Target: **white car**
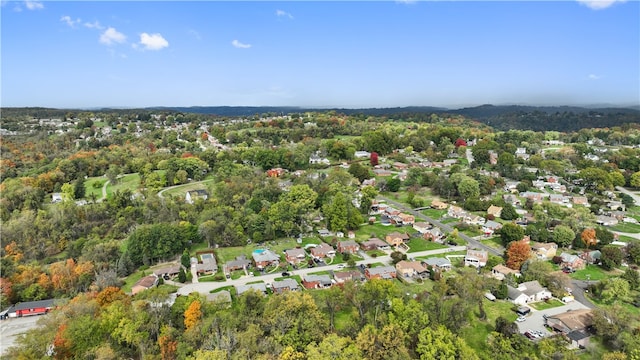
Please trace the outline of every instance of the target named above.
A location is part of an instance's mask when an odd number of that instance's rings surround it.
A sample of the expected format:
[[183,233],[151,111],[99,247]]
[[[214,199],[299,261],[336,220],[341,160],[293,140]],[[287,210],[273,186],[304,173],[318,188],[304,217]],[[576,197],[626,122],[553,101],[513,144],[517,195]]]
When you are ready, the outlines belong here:
[[524,322],[526,319],[527,318],[523,316],[519,316],[516,320],[518,322]]
[[339,264],[338,266],[337,264],[337,269],[344,269],[345,265],[344,267],[344,264]]

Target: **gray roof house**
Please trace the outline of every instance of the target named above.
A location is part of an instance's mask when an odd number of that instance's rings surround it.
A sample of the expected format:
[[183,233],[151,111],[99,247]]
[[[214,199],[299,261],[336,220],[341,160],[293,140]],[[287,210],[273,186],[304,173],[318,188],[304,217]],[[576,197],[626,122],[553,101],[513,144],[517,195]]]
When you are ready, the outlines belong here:
[[287,278],[280,281],[274,281],[272,284],[272,288],[275,293],[281,293],[285,291],[295,291],[299,289],[299,285],[298,284],[294,279],[290,278]]
[[237,285],[235,286],[237,295],[240,295],[250,290],[254,290],[262,293],[265,294],[267,293],[266,285],[263,283],[255,283],[253,284],[241,285]]

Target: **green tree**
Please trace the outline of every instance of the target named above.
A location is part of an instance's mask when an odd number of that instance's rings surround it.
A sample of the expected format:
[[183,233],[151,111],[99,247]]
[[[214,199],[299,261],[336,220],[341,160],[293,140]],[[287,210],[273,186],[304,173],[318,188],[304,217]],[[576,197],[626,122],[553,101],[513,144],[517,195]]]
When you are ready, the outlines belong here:
[[630,288],[629,284],[625,279],[621,278],[611,278],[602,281],[603,289],[601,293],[601,297],[605,303],[611,303],[617,300],[627,300],[630,294]]
[[356,345],[362,353],[364,359],[375,360],[406,360],[410,359],[409,352],[405,345],[404,340],[405,335],[401,328],[396,323],[383,326],[382,329],[378,329],[371,325],[366,325],[357,336],[355,341]]
[[190,254],[188,250],[186,249],[185,248],[181,256],[181,265],[185,268],[189,269],[191,265]]
[[395,192],[399,191],[401,185],[401,181],[399,178],[395,177],[394,177],[387,182],[387,187],[390,192]]
[[567,247],[572,243],[575,238],[576,234],[570,227],[563,225],[557,225],[553,231],[553,241],[560,247]]
[[637,171],[630,176],[629,182],[630,186],[636,188],[640,188],[640,171]]
[[629,286],[631,290],[635,290],[639,288],[640,286],[640,275],[637,270],[635,270],[629,267],[627,267],[622,277],[624,279],[629,283]]
[[510,204],[505,204],[501,212],[500,217],[504,220],[508,220],[508,221],[517,219],[519,216],[516,211],[515,207],[514,207]]
[[611,270],[621,265],[622,261],[624,257],[624,253],[622,251],[619,246],[613,245],[605,245],[601,250],[601,264],[603,268],[607,270]]
[[479,197],[480,193],[479,184],[477,180],[467,177],[465,177],[458,183],[457,188],[458,192],[462,198],[466,199]]
[[329,230],[338,231],[343,231],[347,230],[347,225],[348,221],[347,216],[347,200],[344,194],[339,192],[334,195],[330,202],[325,203],[323,207],[323,213],[326,219]]
[[330,333],[318,344],[312,343],[307,346],[306,353],[308,360],[345,360],[360,359],[362,358],[362,354],[350,337],[342,337],[334,333]]
[[419,342],[416,351],[420,356],[420,359],[464,359],[468,360],[479,359],[474,350],[466,344],[464,340],[453,333],[444,326],[438,326],[435,328],[427,327],[420,332],[419,337]]
[[85,197],[85,191],[86,193],[84,175],[80,175],[76,180],[74,183],[74,199],[81,199]]
[[355,162],[350,165],[348,172],[356,178],[361,182],[365,180],[370,178],[370,174],[368,169],[360,164],[359,162]]
[[524,236],[524,229],[518,225],[513,223],[507,223],[499,230],[501,239],[504,246],[506,246],[513,241],[521,240]]

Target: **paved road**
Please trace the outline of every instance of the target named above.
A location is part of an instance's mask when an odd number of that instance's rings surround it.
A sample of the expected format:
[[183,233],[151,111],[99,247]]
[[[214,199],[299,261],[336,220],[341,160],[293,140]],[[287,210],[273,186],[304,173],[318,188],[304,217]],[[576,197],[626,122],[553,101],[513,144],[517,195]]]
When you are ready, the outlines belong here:
[[37,321],[48,315],[42,315],[40,316],[32,316],[17,318],[11,318],[4,320],[0,320],[0,358],[2,358],[2,354],[9,348],[14,345],[17,337],[31,329],[38,327]]
[[[586,281],[580,280],[572,280],[571,285],[572,290],[572,294],[576,301],[580,303],[586,307],[592,309],[597,307],[593,303],[586,298],[584,293],[586,288],[588,284]],[[593,283],[592,281],[588,283]]]
[[640,233],[628,233],[616,231],[611,231],[614,233],[618,235],[626,236],[629,237],[637,239],[640,239]]
[[[232,280],[227,280],[223,282],[202,282],[187,284],[178,289],[177,293],[181,295],[187,295],[193,292],[198,292],[206,294],[213,290],[223,287],[241,285],[246,285],[246,283],[263,281],[265,283],[272,283],[275,278],[282,277],[280,270],[275,272],[260,276],[244,276],[238,279]],[[455,251],[461,251],[466,249],[465,245],[434,250],[411,253],[406,254],[408,257],[413,258],[437,254],[444,254]],[[321,271],[338,270],[341,265],[329,265],[311,268],[300,269],[288,272],[291,274],[301,276]],[[375,263],[390,263],[391,257],[388,255],[368,259],[356,262],[358,265],[363,264],[365,265]]]
[[617,190],[632,197],[634,200],[635,204],[640,206],[640,196],[637,192],[633,192],[623,187],[617,186],[616,185],[616,190]]
[[[413,215],[417,218],[419,218],[428,222],[435,226],[439,227],[442,231],[448,234],[452,232],[453,228],[450,226],[427,216],[418,211],[413,210],[398,202],[383,196],[379,196],[377,197],[384,200],[388,203],[399,209],[400,209]],[[504,252],[504,248],[499,250],[489,246],[485,245],[479,241],[464,234],[459,231],[458,235],[467,242],[472,247],[480,248],[486,250],[491,254],[499,256],[502,256]]]

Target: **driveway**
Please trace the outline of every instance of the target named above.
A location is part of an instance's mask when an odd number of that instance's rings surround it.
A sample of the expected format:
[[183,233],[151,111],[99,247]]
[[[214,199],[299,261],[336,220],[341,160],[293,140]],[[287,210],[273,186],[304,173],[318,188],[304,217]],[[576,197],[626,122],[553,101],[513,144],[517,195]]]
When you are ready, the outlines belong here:
[[562,306],[540,311],[531,308],[531,313],[527,316],[525,321],[521,322],[516,322],[520,333],[524,333],[529,330],[537,331],[538,330],[547,336],[552,335],[544,326],[545,322],[543,315],[547,315],[548,316],[563,313],[569,310],[574,310],[589,309],[578,301],[572,301]]
[[9,348],[14,345],[17,337],[31,329],[38,327],[37,321],[48,315],[39,315],[37,316],[32,316],[16,318],[10,318],[0,321],[0,358],[2,358],[2,354]]

